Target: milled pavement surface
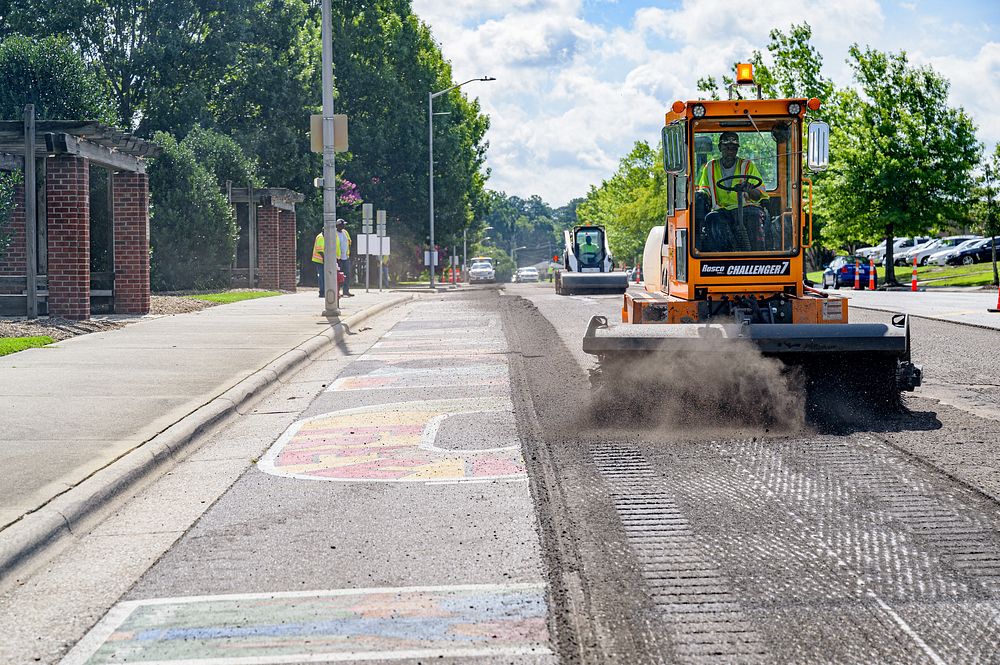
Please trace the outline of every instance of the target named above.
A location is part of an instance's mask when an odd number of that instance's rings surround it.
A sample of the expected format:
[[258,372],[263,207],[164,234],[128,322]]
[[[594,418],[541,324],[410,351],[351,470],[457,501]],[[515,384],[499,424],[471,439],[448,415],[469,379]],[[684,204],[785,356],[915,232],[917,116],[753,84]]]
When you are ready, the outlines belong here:
[[[341,300],[342,315],[336,320],[322,316],[323,301],[312,291],[233,303],[183,315],[155,317],[115,330],[82,336],[0,358],[0,554],[0,574],[24,555],[24,537],[45,540],[46,522],[71,521],[70,514],[87,512],[103,499],[101,484],[113,495],[189,442],[199,431],[238,410],[243,404],[341,338],[344,323],[357,325],[369,315],[413,298],[412,292],[359,292],[353,298]],[[73,499],[72,489],[87,481],[98,490],[82,499]],[[58,498],[70,506],[54,508],[44,521],[40,515]]]

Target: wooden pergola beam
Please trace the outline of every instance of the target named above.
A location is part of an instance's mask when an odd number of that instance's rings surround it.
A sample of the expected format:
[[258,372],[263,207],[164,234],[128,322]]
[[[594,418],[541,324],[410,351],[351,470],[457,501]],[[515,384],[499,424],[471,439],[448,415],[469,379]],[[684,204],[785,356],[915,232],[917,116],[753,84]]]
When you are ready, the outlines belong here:
[[70,154],[89,159],[93,162],[116,170],[144,174],[146,173],[145,163],[138,158],[125,154],[68,134],[47,134],[46,139],[51,138],[52,145],[48,146],[57,153]]

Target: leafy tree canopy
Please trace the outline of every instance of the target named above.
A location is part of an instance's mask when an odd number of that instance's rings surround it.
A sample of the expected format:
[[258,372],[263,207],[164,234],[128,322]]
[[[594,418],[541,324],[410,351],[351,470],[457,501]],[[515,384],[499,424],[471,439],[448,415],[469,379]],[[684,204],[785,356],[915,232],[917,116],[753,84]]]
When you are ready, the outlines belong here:
[[228,180],[234,187],[263,187],[263,182],[257,174],[257,165],[255,160],[247,156],[237,142],[226,135],[199,127],[194,127],[181,143],[190,150],[200,164],[213,174],[221,189]]
[[617,260],[629,263],[640,257],[649,231],[653,226],[664,223],[666,211],[666,179],[661,164],[660,153],[643,140],[635,143],[631,152],[622,159],[615,174],[598,187],[592,187],[585,200],[576,209],[580,223],[603,225],[606,229],[611,251]]
[[[854,45],[850,50],[850,61],[858,88],[845,91],[837,99],[836,122],[832,127],[831,144],[834,148],[829,173],[820,190],[819,206],[828,220],[823,232],[824,239],[837,243],[856,238],[873,241],[882,237],[919,235],[945,226],[950,222],[965,215],[971,173],[978,161],[981,148],[975,136],[975,125],[963,109],[948,106],[948,82],[930,67],[913,67],[904,53],[888,54]],[[887,254],[888,280],[892,281],[892,250]]]
[[22,119],[25,104],[35,104],[36,119],[77,119],[98,120],[111,123],[113,118],[107,99],[103,96],[104,84],[99,73],[90,70],[67,42],[56,37],[32,38],[20,35],[11,35],[0,42],[0,119]]

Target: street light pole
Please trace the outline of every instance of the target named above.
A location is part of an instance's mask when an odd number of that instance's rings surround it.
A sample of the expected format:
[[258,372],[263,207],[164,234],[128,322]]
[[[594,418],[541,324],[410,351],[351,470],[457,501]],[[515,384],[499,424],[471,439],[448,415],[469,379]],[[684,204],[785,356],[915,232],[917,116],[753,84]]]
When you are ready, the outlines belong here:
[[336,189],[334,137],[334,126],[332,24],[331,0],[323,0],[321,13],[322,27],[321,31],[322,47],[322,123],[323,145],[323,214],[324,256],[323,267],[325,299],[324,316],[339,316],[339,285],[337,280],[336,231],[335,227],[336,213]]
[[434,288],[435,271],[434,202],[434,185],[433,130],[433,100],[438,97],[474,81],[495,81],[495,77],[481,77],[468,80],[437,92],[428,92],[428,99],[429,172],[429,235],[430,247],[429,255],[430,289]]

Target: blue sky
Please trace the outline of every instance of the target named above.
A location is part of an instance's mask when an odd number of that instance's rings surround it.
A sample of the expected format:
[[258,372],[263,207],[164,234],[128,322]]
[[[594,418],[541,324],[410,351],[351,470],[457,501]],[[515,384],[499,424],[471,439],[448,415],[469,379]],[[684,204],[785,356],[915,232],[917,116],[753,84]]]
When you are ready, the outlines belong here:
[[656,141],[665,110],[673,100],[695,97],[698,77],[727,74],[732,62],[746,59],[754,49],[766,50],[769,30],[807,21],[813,27],[813,41],[824,57],[824,73],[840,86],[850,83],[850,71],[844,60],[852,42],[887,51],[906,50],[914,63],[931,65],[951,80],[952,104],[964,106],[979,126],[979,137],[991,151],[1000,137],[1000,2],[953,0],[949,2],[856,0],[793,2],[786,0],[755,0],[744,5],[720,0],[447,0],[414,0],[414,11],[429,25],[459,80],[487,74],[496,77],[497,82],[469,84],[466,94],[479,97],[491,119],[489,161],[493,173],[489,187],[524,196],[537,193],[554,205],[560,205],[608,177],[636,140]]

